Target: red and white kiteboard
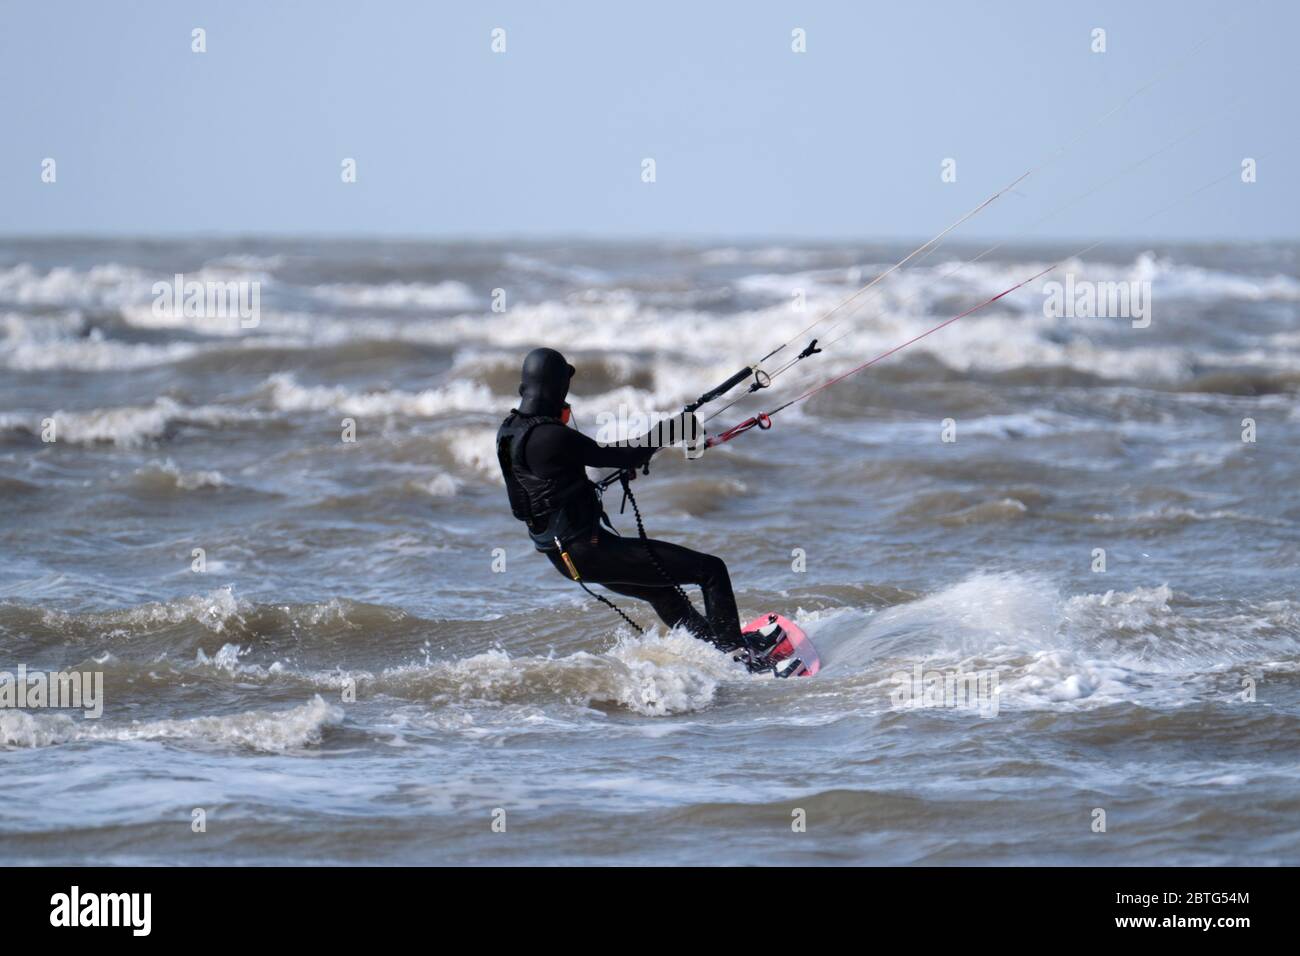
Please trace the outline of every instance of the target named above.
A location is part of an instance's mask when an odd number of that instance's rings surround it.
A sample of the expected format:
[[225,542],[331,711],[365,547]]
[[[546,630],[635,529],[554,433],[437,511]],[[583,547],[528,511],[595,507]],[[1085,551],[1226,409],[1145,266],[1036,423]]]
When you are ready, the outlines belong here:
[[775,640],[775,647],[764,657],[773,664],[773,674],[778,677],[813,676],[820,670],[821,662],[817,651],[804,631],[794,622],[779,614],[770,613],[759,616],[742,629],[745,634],[756,634],[765,645]]

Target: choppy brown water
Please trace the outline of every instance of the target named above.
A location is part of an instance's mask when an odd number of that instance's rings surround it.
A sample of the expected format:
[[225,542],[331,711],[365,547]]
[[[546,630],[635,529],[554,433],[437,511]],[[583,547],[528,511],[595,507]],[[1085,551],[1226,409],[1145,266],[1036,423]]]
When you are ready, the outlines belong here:
[[[1003,301],[696,463],[665,456],[637,487],[652,532],[726,557],[745,613],[780,609],[802,620],[827,659],[821,677],[788,683],[749,677],[706,646],[675,633],[633,637],[535,556],[506,509],[489,438],[512,401],[518,358],[533,344],[557,344],[577,364],[576,421],[594,434],[603,412],[671,410],[811,320],[789,309],[791,289],[805,289],[814,313],[902,254],[891,247],[745,247],[266,242],[49,242],[0,245],[0,670],[82,668],[104,673],[104,716],[0,709],[0,854],[6,862],[1296,863],[1300,859],[1297,469],[1300,287],[1294,245],[1114,249],[1073,266],[1084,277],[1150,279],[1156,312],[1146,331],[1117,320],[1047,320],[1037,289]],[[942,278],[969,250],[904,274],[852,322],[853,335],[777,382],[784,397],[905,338],[1050,261],[1055,249],[1025,249]],[[153,314],[151,284],[176,273],[262,282],[262,322],[252,331]],[[953,707],[897,708],[894,674],[926,672],[997,675],[996,716]],[[509,289],[509,312],[489,311],[491,289]],[[359,441],[340,443],[341,419],[355,419]],[[942,419],[956,420],[958,442],[939,442]],[[718,420],[727,424],[762,407],[749,401]],[[191,832],[193,809],[207,810],[207,833]],[[1241,441],[1242,419],[1257,421],[1258,441]],[[41,442],[44,419],[55,419],[59,441]],[[206,573],[191,571],[193,548],[205,549]],[[1093,548],[1107,550],[1106,572],[1092,571]],[[493,548],[505,549],[506,572],[493,573]]]

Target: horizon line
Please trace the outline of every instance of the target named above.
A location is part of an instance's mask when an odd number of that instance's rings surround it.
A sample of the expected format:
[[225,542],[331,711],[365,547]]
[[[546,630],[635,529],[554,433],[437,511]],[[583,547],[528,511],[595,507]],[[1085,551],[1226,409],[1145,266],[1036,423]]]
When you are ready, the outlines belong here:
[[[761,234],[730,235],[722,233],[681,234],[572,232],[464,233],[455,234],[357,231],[346,232],[216,231],[176,232],[88,232],[68,231],[0,233],[0,243],[74,241],[115,242],[220,241],[232,242],[285,241],[347,242],[356,241],[445,244],[574,243],[660,244],[801,245],[837,246],[915,242],[923,238],[918,234],[869,235]],[[1113,245],[1138,245],[1149,243],[1192,245],[1244,245],[1300,243],[1300,235],[1223,236],[1210,234],[1178,236],[1128,236],[1068,235],[1032,238],[1008,234],[982,233],[945,240],[944,245],[997,242],[1010,246],[1051,245],[1093,241]]]

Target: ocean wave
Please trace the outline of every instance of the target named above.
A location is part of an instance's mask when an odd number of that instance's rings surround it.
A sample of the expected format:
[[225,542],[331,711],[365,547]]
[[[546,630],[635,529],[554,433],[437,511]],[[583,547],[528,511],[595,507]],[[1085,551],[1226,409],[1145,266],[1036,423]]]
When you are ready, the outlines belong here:
[[277,753],[319,745],[328,729],[343,723],[344,711],[340,706],[328,704],[317,694],[306,704],[284,710],[256,710],[226,715],[137,721],[126,724],[114,724],[99,720],[75,720],[65,714],[0,710],[0,744],[11,747],[44,747],[76,741],[124,741],[158,740],[185,741]]
[[64,369],[91,372],[129,371],[185,361],[198,353],[198,347],[188,343],[171,343],[160,345],[145,343],[126,343],[104,339],[93,332],[88,338],[74,341],[41,343],[0,343],[0,359],[8,369],[19,372],[40,372]]
[[1134,671],[1111,662],[1090,659],[1072,650],[1037,651],[1017,668],[1010,669],[1001,696],[1000,704],[1039,709],[1057,704],[1086,702],[1092,706],[1134,698],[1139,678]]
[[[787,302],[726,314],[648,306],[634,298],[586,303],[579,298],[516,303],[505,316],[468,314],[422,323],[282,312],[267,304],[256,334],[295,335],[307,346],[362,339],[518,350],[542,341],[582,342],[591,351],[623,356],[636,351],[667,355],[655,398],[677,400],[710,370],[705,354],[730,367],[757,342],[773,344],[800,331],[817,316],[845,299],[876,266],[782,274],[760,273],[732,280],[734,289],[786,297],[793,287],[809,295],[806,312],[796,312]],[[1143,345],[1123,320],[1056,320],[1043,317],[1037,285],[912,347],[962,371],[1061,365],[1108,378],[1182,380],[1207,363],[1240,364],[1241,354],[1169,347],[1166,342]],[[984,262],[963,266],[952,262],[898,271],[837,315],[822,331],[852,329],[852,352],[883,350],[946,317],[949,303],[994,294],[1042,263]],[[113,262],[84,269],[57,267],[44,271],[25,263],[0,270],[0,301],[18,305],[117,309],[129,326],[156,331],[183,330],[209,336],[242,334],[238,319],[199,320],[152,310],[154,274]],[[1285,275],[1254,277],[1181,264],[1145,252],[1127,265],[1087,261],[1069,262],[1068,268],[1087,280],[1152,280],[1160,301],[1295,301],[1300,298],[1300,281]],[[335,283],[302,287],[301,291],[324,302],[358,307],[415,307],[472,313],[484,305],[463,281],[450,279],[435,283]],[[60,363],[91,368],[154,364],[177,358],[166,348],[194,343],[135,343],[130,351],[102,343],[70,349],[68,356],[42,358],[37,350],[24,345],[16,367],[60,367]],[[232,275],[269,283],[262,260],[236,258],[213,261],[189,278],[228,281]],[[1259,349],[1260,361],[1288,371],[1298,367],[1295,349]],[[670,367],[684,356],[692,385],[674,383]],[[1121,333],[1134,340],[1110,346],[1097,338]],[[820,365],[838,364],[829,352]],[[541,262],[522,256],[520,266]],[[796,254],[785,249],[778,260]]]
[[503,264],[508,268],[527,275],[533,275],[575,283],[581,285],[601,285],[609,280],[609,275],[603,271],[588,267],[554,264],[540,257],[514,252],[507,252],[503,258]]
[[1219,603],[1205,607],[1179,600],[1168,585],[1063,597],[1049,578],[1005,572],[977,574],[928,596],[866,614],[852,608],[798,615],[823,656],[823,679],[866,680],[878,708],[887,708],[891,676],[919,665],[927,671],[996,672],[1001,688],[1000,706],[1024,709],[1101,706],[1122,701],[1161,705],[1192,699],[1230,700],[1241,687],[1220,681],[1221,674],[1246,666],[1261,670],[1300,653],[1300,635],[1294,626],[1298,607],[1287,601],[1270,610],[1226,612]]
[[[1063,597],[1046,577],[1006,572],[978,574],[921,598],[881,593],[886,607],[838,606],[792,610],[821,652],[824,667],[817,679],[783,682],[748,675],[725,654],[680,631],[621,637],[601,651],[568,644],[543,654],[497,646],[452,657],[433,658],[428,636],[454,630],[459,650],[502,630],[473,622],[426,622],[387,608],[336,601],[304,606],[251,605],[227,590],[123,610],[74,615],[41,611],[40,623],[63,648],[82,645],[113,685],[145,698],[216,678],[245,696],[314,694],[335,697],[346,688],[355,689],[359,701],[423,706],[431,719],[448,729],[471,708],[525,707],[554,716],[557,708],[612,708],[654,718],[712,708],[722,693],[758,693],[750,702],[764,712],[771,691],[780,691],[784,722],[827,722],[850,712],[895,710],[890,697],[900,671],[995,674],[1000,709],[1027,711],[1092,708],[1117,704],[1152,706],[1234,700],[1246,675],[1277,682],[1296,672],[1298,604],[1282,600],[1270,608],[1198,606],[1164,585]],[[10,737],[37,741],[66,739],[67,724],[10,720]],[[33,621],[13,616],[13,605],[0,605],[0,626],[33,632]],[[396,651],[416,660],[384,666],[361,664]],[[840,704],[808,710],[801,702],[808,693]],[[481,732],[482,721],[468,720],[469,733]],[[155,726],[140,736],[168,735]]]
[[824,266],[835,260],[847,263],[853,262],[857,254],[853,250],[821,249],[807,249],[798,247],[769,245],[756,247],[742,247],[730,246],[707,249],[699,254],[700,261],[709,265],[753,265],[804,268],[820,265]]
[[[751,360],[755,342],[765,348],[800,333],[810,322],[843,299],[852,286],[828,286],[822,273],[769,277],[782,298],[796,285],[811,295],[804,313],[784,301],[722,315],[694,309],[651,306],[634,299],[585,303],[580,298],[515,303],[506,315],[483,316],[459,283],[319,286],[308,290],[322,298],[358,306],[420,304],[464,313],[422,323],[375,316],[342,317],[264,307],[257,330],[242,329],[238,318],[202,320],[152,310],[149,276],[127,267],[106,265],[98,271],[52,270],[44,275],[26,265],[4,270],[18,302],[113,309],[127,327],[159,334],[182,332],[239,342],[239,348],[328,349],[351,343],[405,342],[461,352],[459,373],[496,391],[507,390],[518,353],[543,341],[582,342],[576,396],[671,408],[699,392],[699,382],[727,376],[737,364]],[[1060,321],[1042,316],[1041,297],[1029,289],[915,344],[893,364],[910,365],[923,355],[958,373],[1048,375],[1053,368],[1104,381],[1134,381],[1241,394],[1296,391],[1300,352],[1281,341],[1263,349],[1244,337],[1237,348],[1174,345],[1118,319]],[[795,367],[781,386],[805,387],[915,336],[1033,266],[980,263],[949,279],[936,270],[897,273],[818,330],[824,343],[845,336],[815,361]],[[61,320],[10,312],[5,318],[0,360],[14,369],[126,369],[184,361],[205,354],[209,343],[120,340],[76,316]],[[1185,267],[1139,261],[1128,267],[1079,264],[1089,278],[1176,273]],[[1263,284],[1256,297],[1291,299],[1296,281],[1282,275]],[[1256,280],[1239,277],[1241,288],[1229,283],[1208,294],[1245,294]],[[766,281],[760,276],[736,281],[736,289],[759,291]]]
[[721,682],[741,676],[727,657],[697,639],[680,633],[621,639],[612,649],[600,655],[582,652],[556,658],[512,657],[503,651],[495,651],[458,661],[445,671],[412,675],[391,671],[379,681],[379,686],[423,684],[435,695],[450,699],[470,699],[506,702],[534,698],[540,693],[572,702],[613,705],[647,716],[663,716],[702,709],[712,702]]
[[51,609],[40,611],[43,625],[64,637],[97,633],[118,634],[130,637],[182,623],[194,623],[213,633],[223,633],[232,624],[244,624],[243,616],[251,607],[236,597],[231,587],[224,586],[203,594],[192,595],[168,601],[150,603],[127,609],[77,614]]
[[981,502],[938,518],[938,524],[952,527],[1019,520],[1031,511],[1026,503],[1017,498],[1008,497],[1000,499]]
[[162,461],[155,461],[135,471],[132,480],[133,487],[146,494],[208,490],[226,488],[230,482],[217,470],[199,470],[187,471],[180,468],[170,458]]
[[871,617],[866,633],[835,634],[835,641],[825,647],[815,638],[828,670],[836,665],[854,669],[891,654],[938,654],[967,656],[1001,647],[1036,649],[1060,646],[1057,633],[1060,616],[1061,599],[1055,587],[1044,577],[1006,573],[977,573],[936,593],[886,609]]
[[436,283],[398,282],[374,285],[357,283],[316,285],[309,289],[312,296],[339,306],[394,309],[415,308],[434,310],[468,310],[482,307],[483,302],[464,282],[452,280]]
[[222,255],[203,263],[203,270],[225,270],[243,273],[253,273],[270,274],[283,267],[287,261],[285,256],[277,254],[269,255],[259,255],[248,253]]
[[[168,439],[183,427],[215,428],[232,422],[247,421],[258,417],[256,410],[231,408],[222,406],[185,406],[163,395],[149,405],[94,409],[75,412],[59,410],[48,416],[53,420],[55,441],[80,445],[112,444],[120,447],[133,448]],[[9,414],[0,415],[0,431],[32,437],[42,436],[44,419],[36,415]]]
[[269,648],[277,640],[296,640],[296,634],[311,633],[325,640],[374,631],[389,641],[416,635],[433,628],[431,623],[412,616],[401,609],[338,598],[306,604],[258,604],[238,596],[232,586],[225,585],[205,592],[113,610],[74,612],[15,602],[0,602],[0,629],[37,636],[43,644],[82,644],[82,654],[97,655],[128,647],[154,647],[145,639],[158,638],[160,647],[190,654],[214,635],[225,643],[256,639]]
[[[1219,509],[1201,510],[1191,507],[1169,505],[1145,510],[1129,516],[1124,516],[1121,520],[1172,529],[1177,529],[1193,523],[1225,521],[1281,526],[1287,526],[1286,522],[1233,509]],[[1095,520],[1116,521],[1115,516],[1107,514],[1095,516]]]
[[438,473],[431,478],[411,481],[407,482],[407,487],[419,493],[435,498],[448,498],[455,497],[460,486],[460,481],[451,475],[444,473]]
[[[1068,272],[1078,281],[1103,282],[1139,281],[1152,283],[1152,297],[1158,301],[1195,301],[1212,302],[1225,300],[1290,302],[1300,299],[1300,279],[1279,273],[1265,276],[1253,276],[1182,263],[1146,250],[1127,263],[1073,258],[1063,261],[1057,270],[1030,288],[1040,289],[1043,282],[1062,281],[1060,277]],[[980,262],[952,260],[900,272],[901,285],[918,284],[947,295],[972,285],[991,295],[1050,265],[1050,261],[1005,262],[987,259]]]
[[745,495],[749,490],[745,483],[735,478],[701,477],[689,477],[672,481],[663,493],[663,498],[671,509],[692,516],[703,516],[722,509],[730,502]]
[[160,343],[126,342],[106,338],[103,330],[90,325],[81,313],[33,316],[10,312],[0,315],[0,362],[13,371],[46,371],[60,369],[91,371],[129,370],[181,361],[194,355],[197,349],[193,344],[180,342]]
[[1228,299],[1255,301],[1271,300],[1288,302],[1300,301],[1300,280],[1288,275],[1252,276],[1178,263],[1149,251],[1139,255],[1128,271],[1128,277],[1141,281],[1152,281],[1154,294],[1157,288],[1162,298],[1213,301]]
[[[131,309],[142,322],[149,322],[155,295],[153,288],[158,281],[174,282],[175,274],[150,271],[114,262],[97,264],[85,269],[57,265],[44,271],[26,262],[0,269],[0,302],[16,305],[78,308]],[[228,264],[184,273],[186,281],[256,281],[262,284],[271,284],[271,277],[261,270],[241,270]]]
[[138,269],[111,262],[96,265],[84,270],[60,265],[43,271],[28,263],[22,263],[6,268],[0,268],[0,302],[29,306],[116,306],[125,302],[153,298],[150,290],[153,280]]
[[647,716],[662,716],[699,710],[711,705],[722,682],[749,679],[746,673],[710,645],[681,632],[653,633],[637,637],[624,636],[602,654],[581,650],[565,655],[536,656],[495,649],[449,661],[431,661],[395,666],[376,671],[362,670],[297,671],[275,664],[268,666],[241,660],[247,651],[236,644],[226,644],[212,656],[199,652],[194,666],[264,684],[299,686],[335,692],[354,685],[359,699],[373,699],[376,695],[425,702],[435,708],[467,704],[509,705],[558,703],[585,707],[609,705]]
[[393,415],[431,417],[451,411],[483,411],[498,408],[501,402],[483,385],[463,380],[452,381],[446,386],[415,392],[396,390],[354,391],[342,386],[302,386],[292,373],[276,373],[269,378],[266,384],[272,406],[280,411],[307,411],[332,410],[356,416]]
[[433,437],[437,447],[436,458],[439,462],[472,474],[480,481],[484,480],[496,484],[504,484],[496,452],[496,428],[473,428],[462,427],[446,429]]
[[652,717],[697,711],[711,706],[723,683],[756,680],[714,647],[686,634],[675,632],[620,637],[608,650],[597,653],[584,650],[543,656],[493,649],[450,660],[428,660],[376,669],[356,668],[305,669],[278,659],[270,664],[251,660],[255,646],[228,640],[210,654],[196,647],[192,661],[134,663],[109,656],[97,665],[114,677],[127,680],[136,692],[148,692],[151,687],[185,686],[199,676],[225,678],[246,691],[250,687],[275,688],[279,694],[308,692],[336,697],[345,689],[354,689],[359,701],[417,702],[436,712],[450,708],[459,714],[464,706],[535,706],[610,707]]

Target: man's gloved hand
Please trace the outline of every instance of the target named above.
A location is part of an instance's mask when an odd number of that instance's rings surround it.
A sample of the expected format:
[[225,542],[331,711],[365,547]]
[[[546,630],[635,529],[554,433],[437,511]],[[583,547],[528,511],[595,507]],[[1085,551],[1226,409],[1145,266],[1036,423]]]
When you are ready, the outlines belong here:
[[662,420],[652,433],[657,437],[657,444],[661,447],[667,447],[690,443],[703,434],[703,429],[696,415],[692,412],[683,412],[675,416]]
[[674,416],[663,419],[649,431],[630,442],[635,446],[648,449],[646,460],[658,449],[686,443],[703,437],[704,431],[696,416],[690,412],[684,412]]
[[661,420],[654,428],[629,443],[642,450],[642,457],[635,467],[642,468],[646,467],[656,452],[664,448],[681,445],[692,445],[702,443],[705,433],[703,427],[693,412],[683,412],[675,416]]

